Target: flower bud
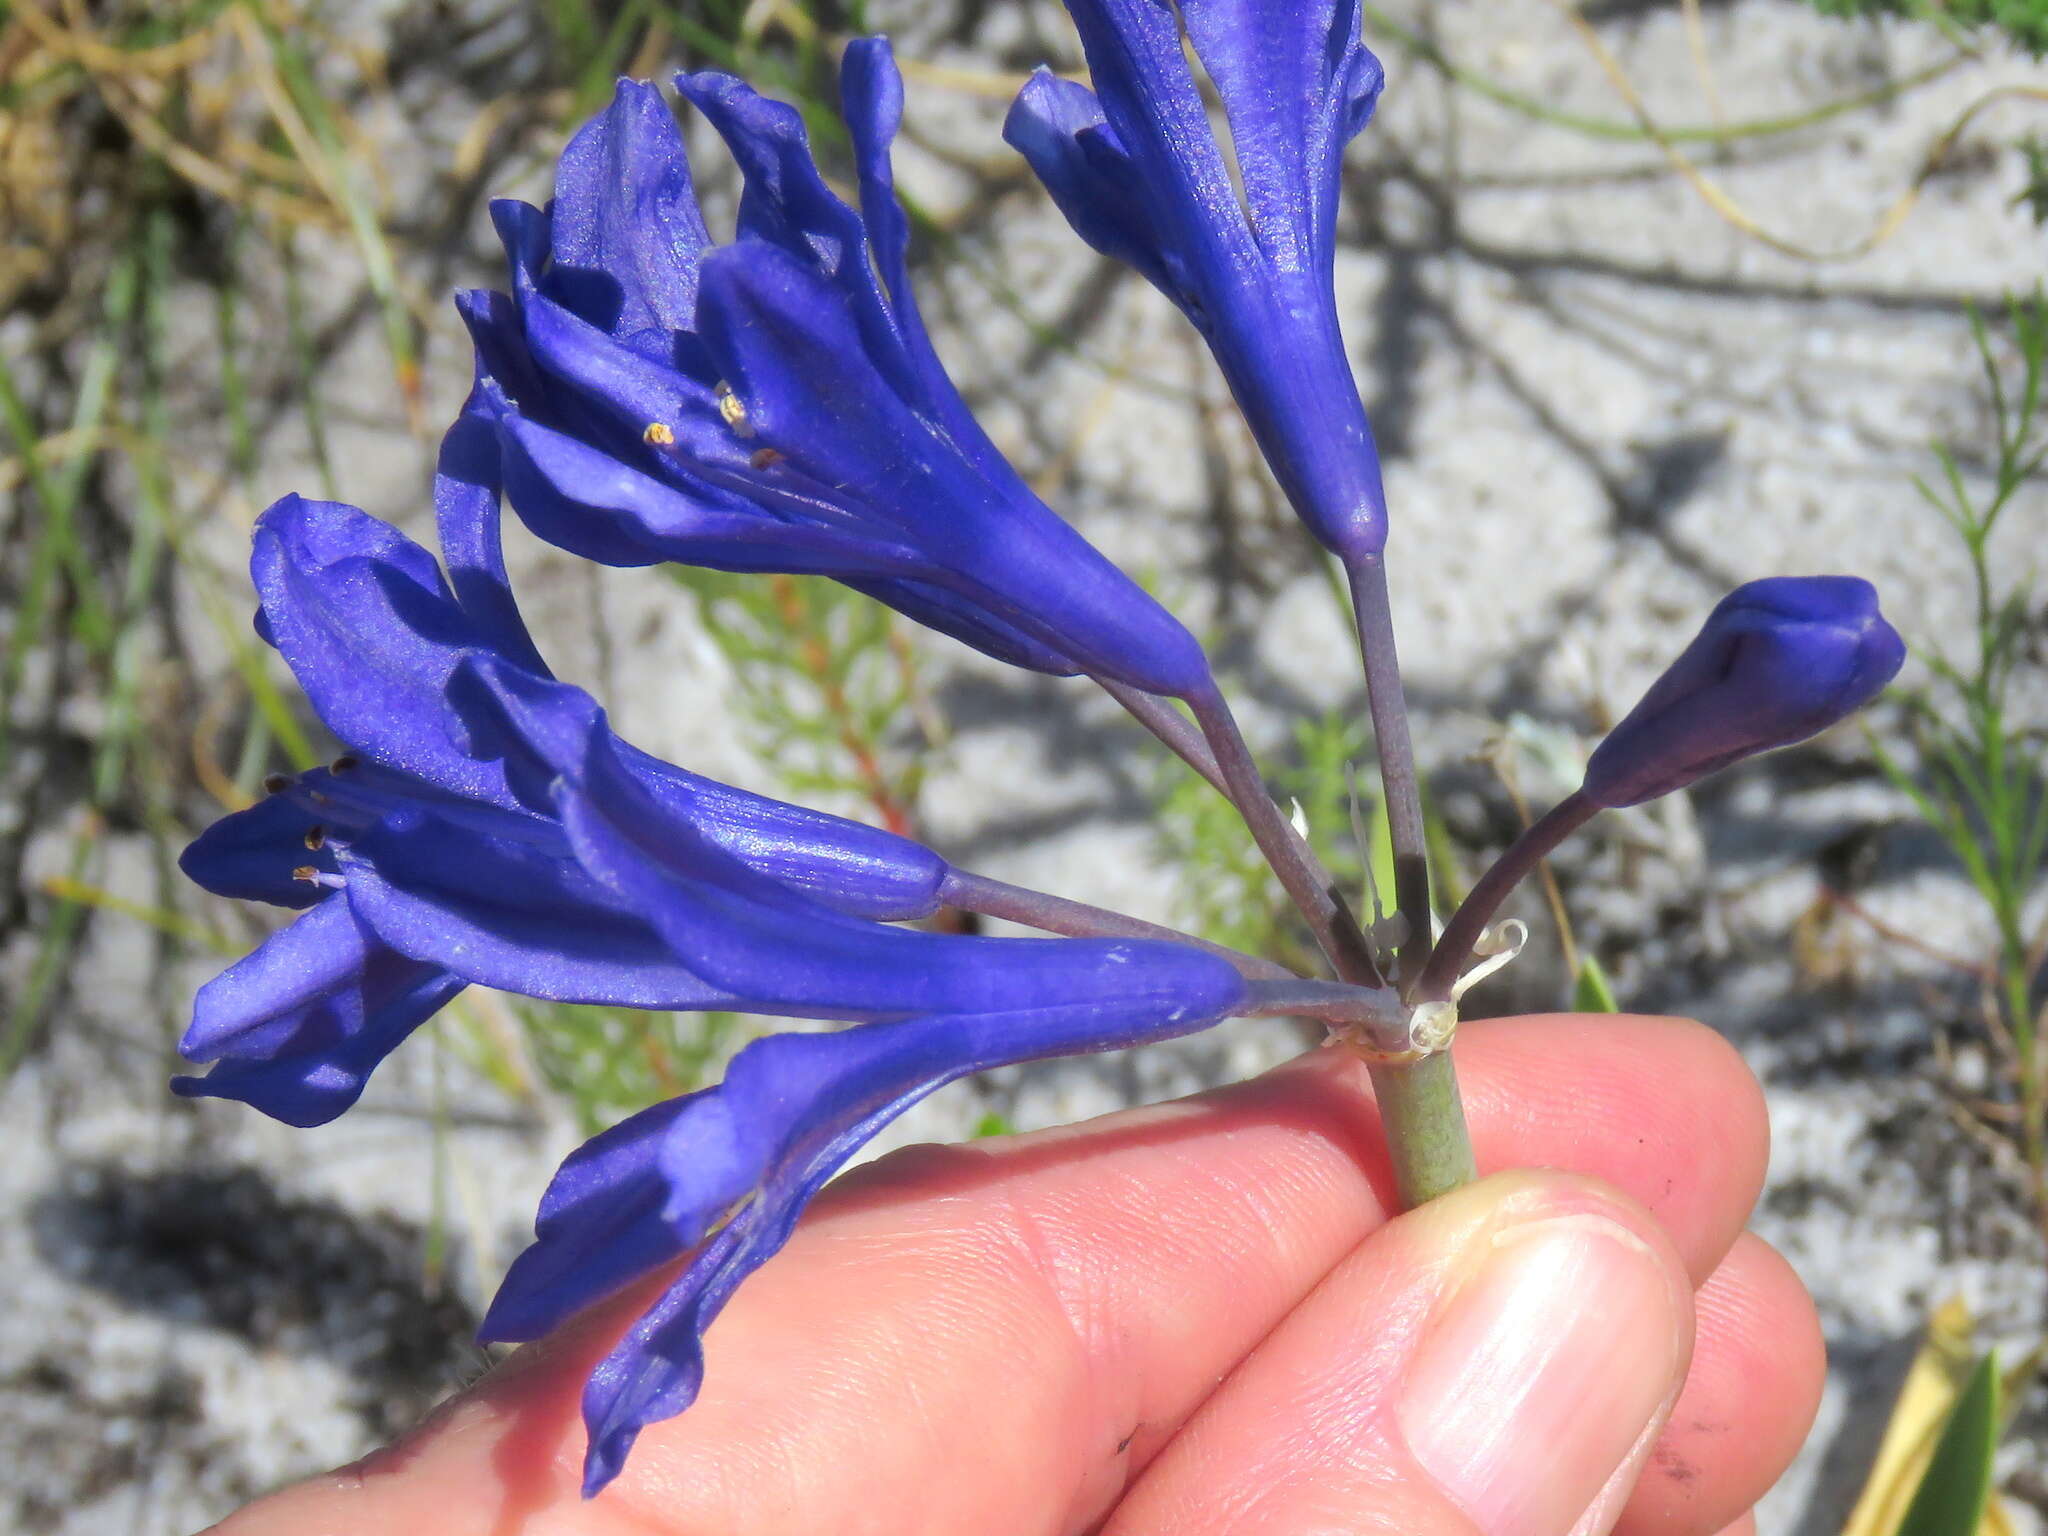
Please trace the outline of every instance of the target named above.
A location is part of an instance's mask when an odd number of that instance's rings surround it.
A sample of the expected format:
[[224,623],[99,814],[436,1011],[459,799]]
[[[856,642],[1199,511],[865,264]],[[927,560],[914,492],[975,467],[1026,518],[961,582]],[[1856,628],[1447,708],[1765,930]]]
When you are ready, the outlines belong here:
[[1608,807],[1632,805],[1662,796],[1752,754],[1796,743],[1818,733],[1871,701],[1896,674],[1905,656],[1904,642],[1880,613],[1875,589],[1860,577],[1773,577],[1747,583],[1721,600],[1698,635],[1592,754],[1582,792],[1593,803]]

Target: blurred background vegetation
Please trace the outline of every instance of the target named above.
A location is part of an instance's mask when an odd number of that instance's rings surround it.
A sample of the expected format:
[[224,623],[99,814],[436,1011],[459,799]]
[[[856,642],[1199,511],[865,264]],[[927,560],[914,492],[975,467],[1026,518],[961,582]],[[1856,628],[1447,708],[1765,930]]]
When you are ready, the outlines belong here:
[[[869,26],[856,0],[549,0],[397,4],[374,46],[344,0],[0,0],[0,936],[0,1075],[40,1048],[76,990],[93,983],[74,963],[91,924],[128,925],[165,975],[194,953],[240,954],[259,919],[185,891],[174,858],[197,826],[254,796],[265,774],[316,763],[327,749],[281,670],[251,634],[240,550],[253,513],[279,491],[258,466],[294,455],[312,468],[310,491],[361,500],[364,443],[390,482],[419,481],[466,364],[445,295],[468,262],[485,196],[532,179],[621,73],[650,75],[683,59],[731,68],[802,106],[827,154],[839,147],[831,81],[837,43]],[[1997,1053],[1998,1073],[1958,1099],[1969,1133],[2022,1164],[2036,1222],[2048,1234],[2048,1143],[2038,1011],[2041,1003],[2044,737],[2009,695],[2042,666],[2043,621],[2009,508],[2039,490],[2048,317],[2025,293],[1975,318],[1990,439],[1929,446],[1924,490],[1977,574],[1975,647],[1968,655],[1924,655],[1926,684],[1877,718],[1875,752],[1944,842],[1993,921],[1992,951],[1955,957],[1952,1010]],[[732,671],[749,748],[781,776],[771,789],[917,832],[924,779],[949,746],[912,637],[876,606],[827,584],[676,573],[677,588]],[[1368,36],[1385,52],[1504,108],[1591,138],[1635,141],[1751,239],[1814,260],[1873,249],[1897,229],[1988,106],[2048,94],[2041,86],[1991,86],[1931,142],[1912,182],[1837,249],[1806,249],[1774,233],[1717,186],[1714,156],[1734,144],[1850,124],[1998,49],[2048,50],[2048,0],[1812,0],[1848,25],[1913,24],[1944,33],[1949,51],[1918,73],[1765,119],[1668,120],[1620,74],[1599,25],[1650,4],[1551,1],[1531,9],[1614,77],[1619,111],[1576,115],[1445,54],[1423,18],[1368,8]],[[560,1105],[586,1130],[713,1077],[751,1027],[732,1016],[666,1017],[479,998],[456,1009],[445,1036],[462,1057],[513,1095]],[[1217,800],[1160,767],[1156,794],[1162,850],[1211,872],[1189,888],[1183,920],[1228,943],[1285,955],[1299,948],[1247,843]],[[1357,719],[1336,712],[1303,720],[1271,774],[1362,891],[1384,857]],[[333,388],[336,355],[363,345],[364,321],[410,438],[410,459],[366,429],[366,404]],[[1577,743],[1523,720],[1507,723],[1485,761],[1514,803]],[[484,102],[441,157],[423,156],[407,127],[450,76]],[[1997,143],[2029,168],[2012,217],[2048,220],[2048,139],[1999,128]],[[1014,79],[910,60],[912,85],[1001,96]],[[1984,1374],[1967,1346],[1947,1392],[1922,1411],[1928,1439]],[[977,268],[946,224],[917,210],[923,260]],[[1590,953],[1566,967],[1582,1002],[1599,1005],[1606,985]],[[167,1053],[185,1001],[165,987],[155,1037]],[[1475,856],[1438,827],[1446,887]],[[1569,955],[1571,892],[1543,893]],[[1029,318],[1030,303],[981,271],[991,299]],[[1696,29],[1704,0],[1672,0]],[[1927,1463],[1902,1452],[1902,1488]],[[2004,1401],[2025,1397],[2025,1361]]]

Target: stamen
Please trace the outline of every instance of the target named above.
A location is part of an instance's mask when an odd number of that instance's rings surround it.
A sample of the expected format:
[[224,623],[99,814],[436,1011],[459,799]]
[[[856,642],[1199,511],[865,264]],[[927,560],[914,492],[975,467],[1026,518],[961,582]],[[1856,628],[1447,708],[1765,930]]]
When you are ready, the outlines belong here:
[[262,782],[262,786],[267,794],[276,795],[284,792],[292,786],[293,780],[287,776],[280,774],[271,774],[266,776]]
[[330,771],[337,775],[347,773],[357,768],[360,763],[360,759],[351,754],[345,754],[334,759],[330,766]]
[[755,435],[755,429],[750,421],[745,402],[732,392],[730,385],[720,380],[716,387],[719,400],[719,408],[722,419],[740,437],[747,438]]
[[643,432],[643,441],[650,446],[663,447],[673,446],[676,441],[675,432],[665,422],[654,421],[647,424]]
[[293,872],[294,879],[332,890],[341,890],[346,888],[346,880],[342,875],[323,872],[310,865],[297,867]]
[[292,878],[296,881],[300,881],[308,883],[316,883],[320,874],[319,870],[313,865],[303,865],[295,868],[292,872]]
[[783,459],[784,455],[778,450],[772,447],[761,447],[750,456],[750,466],[757,471],[765,470]]
[[327,835],[325,827],[316,825],[308,829],[304,836],[304,845],[310,851],[318,851],[324,847]]

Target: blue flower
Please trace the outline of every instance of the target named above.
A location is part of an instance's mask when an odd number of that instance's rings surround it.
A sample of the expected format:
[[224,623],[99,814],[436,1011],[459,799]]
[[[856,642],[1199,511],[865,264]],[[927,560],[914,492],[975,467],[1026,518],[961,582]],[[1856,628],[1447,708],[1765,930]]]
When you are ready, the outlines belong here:
[[[291,1124],[320,1124],[350,1107],[380,1060],[465,983],[560,1001],[656,1008],[726,1008],[811,1018],[869,1019],[1076,1004],[1121,992],[1150,966],[1187,966],[1175,945],[938,936],[883,925],[936,910],[949,869],[935,854],[901,837],[726,787],[650,757],[618,739],[589,695],[506,653],[505,636],[525,633],[508,601],[494,612],[495,640],[448,587],[428,552],[354,507],[287,497],[260,518],[252,558],[264,633],[286,659],[324,722],[351,750],[329,767],[274,784],[270,799],[223,819],[186,850],[182,867],[210,890],[311,910],[201,990],[182,1049],[214,1071],[176,1084],[180,1092],[240,1098]],[[471,528],[461,535],[487,596],[493,536]],[[444,485],[445,520],[458,522],[478,507]]]
[[[651,1007],[731,1006],[733,995],[680,966],[657,935],[582,870],[552,808],[547,764],[499,725],[504,689],[553,690],[561,710],[592,732],[606,730],[594,701],[547,676],[500,581],[492,483],[460,479],[460,452],[445,454],[437,499],[467,602],[456,601],[427,552],[353,507],[286,497],[260,519],[252,557],[263,632],[283,653],[323,720],[351,749],[331,767],[272,783],[272,796],[202,832],[180,860],[189,876],[217,894],[312,910],[199,991],[184,1054],[217,1064],[207,1078],[178,1080],[179,1092],[237,1097],[293,1124],[322,1124],[353,1104],[373,1066],[469,980],[549,998]],[[718,784],[615,742],[616,771],[647,799],[777,885],[859,919],[907,919],[935,911],[948,866],[909,839]]]
[[1100,673],[1153,693],[1185,696],[1208,687],[1208,663],[1188,631],[1035,496],[977,425],[938,361],[917,309],[907,270],[908,221],[894,194],[888,151],[900,116],[901,84],[885,41],[867,38],[847,46],[840,83],[859,181],[858,212],[828,190],[812,160],[800,114],[722,73],[682,75],[678,89],[720,132],[745,177],[735,240],[714,245],[697,207],[679,125],[654,86],[622,81],[610,108],[580,131],[562,156],[550,211],[505,201],[492,208],[510,262],[513,294],[467,293],[460,301],[486,379],[477,399],[501,440],[509,500],[534,532],[570,551],[614,566],[676,561],[720,569],[828,574],[1000,659],[1052,674]]
[[[1335,220],[1342,150],[1370,118],[1384,80],[1378,60],[1360,42],[1357,0],[1066,0],[1081,35],[1094,89],[1038,71],[1018,97],[1004,128],[1082,239],[1136,269],[1176,303],[1206,338],[1284,491],[1318,539],[1349,562],[1378,555],[1386,538],[1385,503],[1376,449],[1340,335],[1332,283]],[[1241,197],[1183,51],[1183,28],[1227,113]]]
[[922,933],[877,922],[932,911],[948,870],[935,855],[901,838],[736,791],[651,758],[618,739],[589,695],[546,674],[502,582],[487,461],[466,481],[460,437],[444,455],[439,504],[475,614],[423,549],[354,507],[286,497],[259,520],[252,559],[264,633],[290,664],[323,721],[353,750],[201,834],[181,861],[196,880],[219,892],[306,910],[200,991],[182,1051],[214,1068],[178,1091],[240,1099],[295,1125],[323,1124],[352,1105],[378,1062],[471,982],[542,998],[656,1008],[712,1007],[865,1023],[837,1034],[774,1036],[744,1050],[724,1085],[636,1115],[571,1158],[543,1201],[535,1245],[516,1265],[486,1323],[487,1339],[530,1338],[636,1277],[704,1245],[676,1283],[595,1372],[588,1391],[588,1493],[614,1477],[641,1426],[682,1410],[698,1388],[701,1333],[741,1280],[781,1246],[807,1199],[892,1115],[945,1082],[1007,1061],[1124,1046],[1206,1027],[1246,999],[1247,985],[1226,960],[1160,941],[999,939]]
[[1742,758],[1806,739],[1871,702],[1898,671],[1906,654],[1903,641],[1879,611],[1877,593],[1868,581],[1846,576],[1764,578],[1738,587],[1717,605],[1696,637],[1592,754],[1581,793],[1593,804],[1608,807],[1632,805],[1670,793]]
[[880,1128],[936,1088],[970,1073],[1041,1057],[1135,1045],[1202,1029],[1236,1005],[1244,987],[1227,966],[1190,950],[1158,949],[1083,1004],[1024,1006],[975,1015],[941,1014],[865,1025],[831,1034],[784,1034],[753,1042],[735,1058],[719,1086],[647,1109],[594,1139],[567,1158],[541,1203],[534,1242],[510,1269],[480,1331],[486,1341],[540,1338],[570,1314],[689,1254],[679,1275],[591,1374],[582,1404],[588,1432],[584,1490],[593,1495],[616,1475],[641,1428],[687,1409],[703,1382],[703,1334],[741,1282],[783,1246],[807,1202]]

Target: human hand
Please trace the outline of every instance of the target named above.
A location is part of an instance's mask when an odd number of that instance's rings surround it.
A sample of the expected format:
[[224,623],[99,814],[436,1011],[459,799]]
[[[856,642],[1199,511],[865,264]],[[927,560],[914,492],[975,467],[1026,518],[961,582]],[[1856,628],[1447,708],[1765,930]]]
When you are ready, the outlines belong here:
[[1670,1019],[1552,1016],[1468,1024],[1456,1048],[1480,1168],[1570,1170],[1502,1173],[1398,1219],[1363,1066],[1333,1049],[1228,1088],[1071,1127],[958,1147],[909,1149],[849,1174],[818,1200],[786,1250],[744,1286],[708,1337],[705,1390],[686,1414],[647,1428],[619,1481],[587,1504],[577,1494],[584,1439],[577,1406],[585,1376],[662,1281],[635,1290],[520,1352],[390,1449],[256,1503],[217,1528],[221,1536],[744,1534],[748,1536],[1006,1536],[1103,1531],[1111,1536],[1564,1535],[1689,1536],[1750,1529],[1746,1511],[1780,1474],[1810,1426],[1824,1367],[1812,1304],[1783,1260],[1741,1228],[1762,1184],[1767,1136],[1760,1091],[1734,1051],[1704,1027]]

